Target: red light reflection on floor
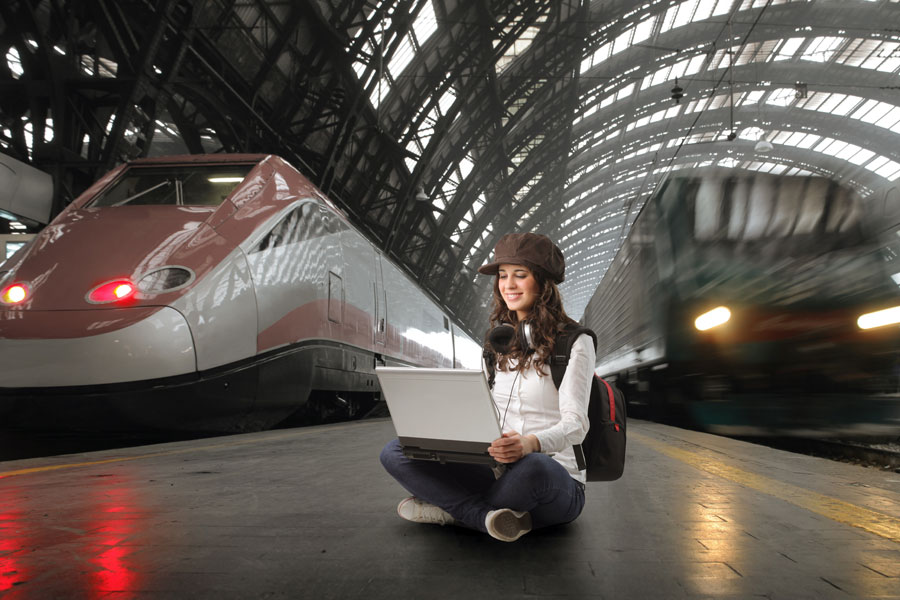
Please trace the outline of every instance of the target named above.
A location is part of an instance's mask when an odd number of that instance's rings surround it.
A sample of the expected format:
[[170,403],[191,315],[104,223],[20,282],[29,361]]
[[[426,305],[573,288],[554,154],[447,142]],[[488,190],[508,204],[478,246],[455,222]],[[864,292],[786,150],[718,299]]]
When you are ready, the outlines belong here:
[[128,476],[89,476],[72,492],[47,503],[39,494],[32,495],[29,487],[0,487],[0,597],[14,597],[17,590],[24,594],[33,594],[41,589],[41,597],[72,597],[94,599],[106,598],[113,592],[136,592],[145,578],[146,568],[139,560],[145,547],[148,523],[146,511]]
[[99,592],[120,591],[133,591],[135,578],[128,559],[129,550],[121,546],[115,546],[96,557],[94,562],[103,569],[95,575],[95,591]]
[[128,592],[137,590],[137,577],[134,553],[139,548],[127,544],[138,532],[144,521],[136,504],[133,490],[126,485],[107,479],[97,481],[97,487],[92,490],[90,495],[92,514],[99,519],[90,522],[90,530],[95,538],[90,541],[91,550],[97,553],[90,560],[98,569],[91,574],[90,591],[93,597],[101,597],[110,592]]
[[0,493],[0,535],[0,592],[7,591],[20,584],[27,582],[30,577],[30,573],[21,560],[19,554],[23,551],[28,534],[23,517],[24,513],[10,509],[16,502],[17,498],[12,497],[9,493]]

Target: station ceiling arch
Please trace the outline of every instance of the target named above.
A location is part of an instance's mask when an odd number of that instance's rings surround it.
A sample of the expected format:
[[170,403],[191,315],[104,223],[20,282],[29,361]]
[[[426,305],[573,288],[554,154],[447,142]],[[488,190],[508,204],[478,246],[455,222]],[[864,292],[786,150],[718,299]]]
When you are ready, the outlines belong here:
[[0,6],[0,150],[54,175],[57,211],[101,174],[124,160],[151,155],[209,152],[271,152],[287,158],[345,209],[351,219],[476,336],[484,328],[490,281],[475,274],[502,233],[539,230],[558,242],[568,258],[567,277],[562,289],[570,314],[579,316],[648,196],[667,172],[697,165],[720,165],[774,173],[812,173],[843,178],[864,195],[900,179],[900,0],[200,0],[9,0]]

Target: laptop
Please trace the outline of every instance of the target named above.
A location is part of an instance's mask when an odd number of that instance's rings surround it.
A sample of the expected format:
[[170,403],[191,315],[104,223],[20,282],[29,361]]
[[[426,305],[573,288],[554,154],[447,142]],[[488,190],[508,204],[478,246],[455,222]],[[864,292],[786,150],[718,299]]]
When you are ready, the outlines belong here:
[[481,370],[396,367],[375,367],[404,455],[410,458],[445,462],[458,462],[497,465],[487,450],[493,441],[502,436],[496,409],[484,375]]

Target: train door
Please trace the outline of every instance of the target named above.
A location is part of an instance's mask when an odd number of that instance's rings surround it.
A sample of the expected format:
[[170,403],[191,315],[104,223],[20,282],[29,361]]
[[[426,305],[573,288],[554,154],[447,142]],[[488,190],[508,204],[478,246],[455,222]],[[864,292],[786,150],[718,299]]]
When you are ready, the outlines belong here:
[[327,269],[327,319],[330,325],[331,339],[343,340],[345,336],[344,326],[346,319],[347,302],[344,277],[344,260],[341,239],[341,233],[344,228],[340,218],[323,207],[318,207],[318,216],[322,224],[322,257]]
[[384,348],[386,333],[386,296],[383,279],[381,255],[376,252],[375,257],[374,308],[374,340],[376,353],[382,352]]
[[248,253],[257,299],[258,323],[258,348],[260,352],[294,343],[305,339],[326,337],[330,334],[329,317],[340,319],[341,307],[340,301],[333,308],[329,298],[329,291],[342,292],[341,249],[337,236],[331,235],[316,202],[306,202],[296,206],[282,217],[272,228]]

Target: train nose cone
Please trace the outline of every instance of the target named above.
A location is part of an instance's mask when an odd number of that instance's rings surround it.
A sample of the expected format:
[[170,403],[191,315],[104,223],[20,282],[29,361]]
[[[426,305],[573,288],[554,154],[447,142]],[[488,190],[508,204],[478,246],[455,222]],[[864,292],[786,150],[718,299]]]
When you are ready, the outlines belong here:
[[0,377],[0,388],[19,388],[94,385],[147,380],[190,373],[196,371],[196,360],[190,328],[181,313],[168,307],[73,311],[0,311],[0,348],[4,357]]
[[178,260],[178,252],[195,238],[213,209],[179,207],[138,206],[76,210],[48,226],[35,238],[20,264],[13,266],[15,272],[12,280],[29,282],[31,290],[29,299],[20,307],[24,310],[50,311],[55,310],[83,310],[108,306],[91,304],[86,298],[88,293],[102,283],[120,279],[137,279],[157,267],[168,265],[173,260]]

